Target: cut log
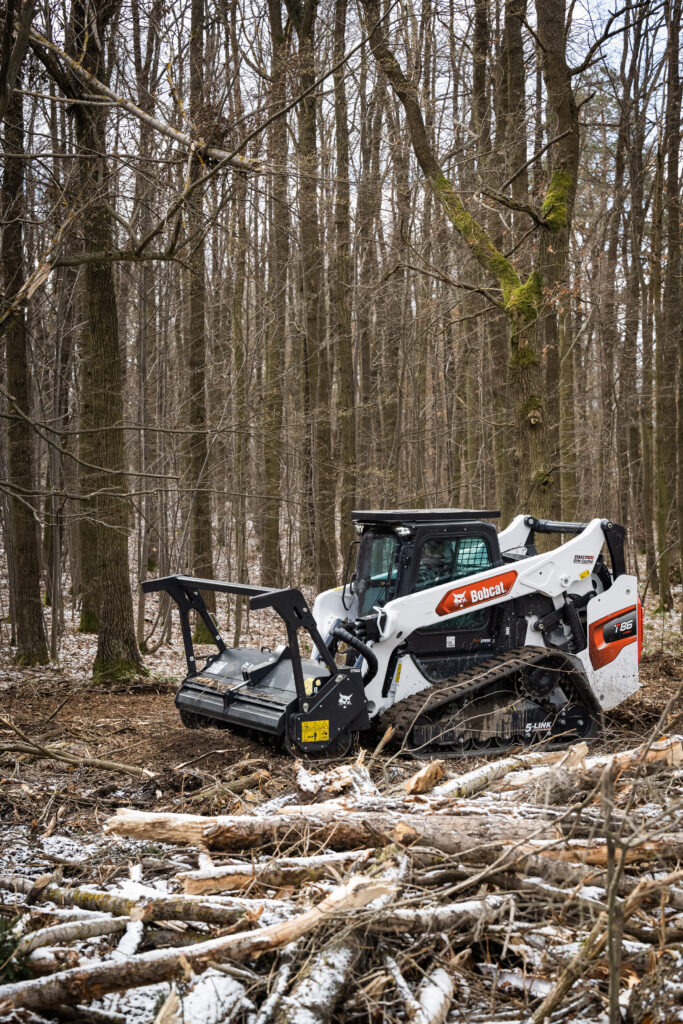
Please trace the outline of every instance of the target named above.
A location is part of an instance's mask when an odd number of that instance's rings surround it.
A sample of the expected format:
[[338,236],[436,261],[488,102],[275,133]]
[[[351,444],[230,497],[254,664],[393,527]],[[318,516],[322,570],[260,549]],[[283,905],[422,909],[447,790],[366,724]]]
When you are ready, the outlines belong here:
[[[341,850],[400,843],[404,845],[419,842],[449,854],[475,854],[482,863],[493,861],[510,842],[522,842],[540,832],[544,820],[505,819],[505,828],[490,814],[464,814],[456,815],[401,813],[387,810],[363,812],[359,809],[340,814],[339,808],[313,806],[270,816],[207,816],[139,811],[123,807],[105,823],[105,831],[128,837],[194,845],[203,844],[212,849],[236,851],[258,847],[262,849],[273,848],[283,841],[294,843],[298,838],[314,841],[331,849]],[[547,821],[547,834],[554,835],[553,821]]]
[[58,973],[45,979],[17,982],[0,987],[0,1014],[22,1007],[41,1009],[63,1003],[90,1001],[105,993],[173,979],[185,964],[200,967],[212,960],[243,960],[287,944],[311,931],[334,915],[344,914],[363,907],[377,898],[393,891],[393,884],[356,875],[332,892],[316,906],[289,920],[254,931],[241,932],[185,947],[150,951],[116,962],[98,963]]
[[179,873],[176,878],[183,886],[184,892],[188,894],[210,894],[239,888],[251,884],[273,888],[291,885],[298,886],[304,882],[336,877],[351,866],[368,860],[374,852],[371,848],[367,850],[331,853],[318,856],[282,858],[265,863],[233,864]]

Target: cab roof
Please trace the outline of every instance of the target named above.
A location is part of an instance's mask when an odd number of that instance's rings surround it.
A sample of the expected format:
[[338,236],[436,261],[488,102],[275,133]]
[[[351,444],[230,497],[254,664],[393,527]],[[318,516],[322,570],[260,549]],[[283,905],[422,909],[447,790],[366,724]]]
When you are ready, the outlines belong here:
[[415,525],[438,523],[470,522],[500,517],[500,511],[444,508],[440,509],[409,509],[387,510],[354,510],[351,514],[352,521],[365,524],[378,523],[386,524]]

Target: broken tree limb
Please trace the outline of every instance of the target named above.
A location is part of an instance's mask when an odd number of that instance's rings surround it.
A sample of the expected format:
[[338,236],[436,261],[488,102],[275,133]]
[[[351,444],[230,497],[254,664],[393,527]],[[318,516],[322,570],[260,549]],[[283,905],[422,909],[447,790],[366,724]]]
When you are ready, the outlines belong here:
[[443,1024],[446,1018],[452,1002],[454,991],[454,983],[451,977],[444,968],[437,966],[427,974],[418,988],[417,999],[420,1008],[422,1021],[426,1024]]
[[44,979],[18,982],[0,987],[0,1014],[22,1007],[40,1009],[63,1003],[82,1002],[98,998],[106,992],[141,986],[174,978],[186,962],[191,967],[201,967],[211,960],[243,960],[287,944],[306,934],[331,917],[364,907],[373,900],[394,890],[392,883],[356,875],[332,892],[316,906],[293,918],[258,930],[236,933],[189,946],[145,952],[117,962],[98,963],[56,974]]
[[306,1024],[328,1024],[348,987],[350,978],[360,958],[362,946],[358,940],[350,943],[347,938],[333,943],[310,959],[289,995],[282,997],[275,1020],[276,1024],[296,1024],[301,1021],[302,1007],[306,1009]]
[[246,885],[253,884],[273,888],[290,885],[299,885],[307,881],[316,881],[323,878],[337,877],[339,872],[347,869],[350,865],[367,861],[375,851],[371,849],[357,851],[339,852],[307,857],[280,858],[266,863],[232,864],[183,872],[176,875],[176,880],[182,883],[184,892],[188,894],[208,894],[241,888]]
[[[122,807],[105,824],[105,832],[134,838],[206,846],[211,849],[230,851],[274,847],[284,840],[291,843],[300,838],[312,839],[332,849],[351,849],[359,847],[420,843],[450,854],[478,853],[484,860],[494,858],[510,842],[522,842],[536,834],[543,823],[542,819],[506,819],[504,831],[491,814],[463,814],[455,815],[402,813],[388,810],[364,812],[360,809],[346,810],[342,816],[338,807],[312,805],[270,816],[206,816],[160,812],[145,812]],[[547,832],[553,834],[552,820],[547,822]]]
[[0,720],[24,742],[20,743],[4,742],[0,745],[0,752],[17,752],[28,753],[37,758],[41,757],[46,758],[60,760],[71,764],[126,774],[138,779],[143,778],[153,778],[155,774],[148,770],[112,761],[74,755],[59,748],[46,746],[34,741],[15,725],[7,719],[0,715]]
[[219,782],[195,791],[185,796],[185,802],[192,803],[209,799],[214,796],[227,795],[238,795],[248,789],[257,787],[263,782],[271,778],[270,772],[264,769],[260,769],[251,773],[229,781]]
[[[264,905],[273,904],[272,900],[257,901],[236,899],[230,904],[200,901],[189,897],[162,897],[151,899],[133,899],[84,887],[70,888],[49,884],[41,891],[41,899],[48,900],[62,907],[76,906],[89,910],[110,913],[116,916],[144,920],[186,920],[225,925],[234,924],[252,910]],[[29,894],[34,886],[33,880],[21,876],[0,875],[0,889]]]
[[43,946],[48,946],[124,931],[127,923],[124,917],[112,918],[97,917],[83,919],[71,922],[61,923],[43,928],[25,935],[19,942],[14,952],[14,957],[25,955]]
[[541,766],[555,767],[559,764],[575,763],[581,764],[588,750],[586,743],[580,743],[564,752],[545,752],[521,754],[487,763],[469,772],[448,781],[435,789],[432,795],[437,798],[460,799],[469,798],[505,776],[521,769],[535,768]]
[[[569,963],[564,969],[552,990],[535,1010],[528,1024],[542,1024],[557,1007],[565,996],[590,965],[605,949],[608,938],[608,915],[603,911],[598,917],[591,931]],[[634,891],[621,905],[621,920],[625,923],[644,901],[654,892],[661,892],[683,877],[683,871],[676,871],[661,878],[643,880]]]
[[416,908],[400,907],[384,912],[371,921],[369,927],[373,932],[390,933],[414,933],[427,934],[458,929],[458,933],[472,931],[480,928],[485,924],[495,920],[508,910],[512,897],[495,894],[491,894],[480,898],[462,902],[440,905],[431,903],[424,907]]
[[425,793],[433,789],[436,784],[443,777],[444,771],[444,761],[436,759],[429,762],[402,784],[402,788],[405,793],[409,795]]

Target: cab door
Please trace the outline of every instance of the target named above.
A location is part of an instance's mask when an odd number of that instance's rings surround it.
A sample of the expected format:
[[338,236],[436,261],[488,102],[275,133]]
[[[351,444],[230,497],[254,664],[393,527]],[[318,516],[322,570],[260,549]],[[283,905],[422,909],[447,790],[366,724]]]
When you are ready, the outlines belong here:
[[[412,655],[420,670],[432,681],[440,681],[467,669],[478,661],[492,656],[497,650],[499,637],[504,630],[504,605],[476,609],[462,616],[414,630],[406,639],[406,650]],[[424,591],[436,586],[468,577],[494,567],[496,561],[488,537],[476,535],[441,534],[423,537],[416,551],[412,593]]]

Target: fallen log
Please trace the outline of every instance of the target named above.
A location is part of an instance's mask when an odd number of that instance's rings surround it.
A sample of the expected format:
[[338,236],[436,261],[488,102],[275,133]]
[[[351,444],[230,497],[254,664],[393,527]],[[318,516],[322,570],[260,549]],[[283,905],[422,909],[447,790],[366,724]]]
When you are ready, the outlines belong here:
[[56,924],[32,932],[24,936],[19,942],[14,952],[13,957],[26,955],[43,946],[51,946],[76,940],[80,940],[97,936],[111,934],[125,930],[127,923],[125,918],[103,918],[97,917],[83,919],[76,921]]
[[282,858],[265,863],[232,864],[182,872],[174,877],[182,883],[185,894],[210,894],[239,888],[251,884],[273,888],[302,884],[304,882],[337,877],[339,872],[354,864],[367,861],[375,851],[371,849],[356,851],[330,853],[318,856]]
[[[77,906],[89,910],[109,913],[119,917],[130,917],[140,920],[157,920],[200,921],[211,924],[226,925],[234,924],[250,912],[256,911],[259,906],[266,906],[274,901],[246,901],[235,897],[233,905],[205,902],[187,897],[162,897],[151,899],[133,899],[84,887],[70,888],[49,884],[41,892],[41,899],[52,902],[61,907]],[[34,881],[21,876],[0,875],[0,889],[29,894],[34,886]]]
[[431,903],[427,906],[418,908],[400,907],[384,912],[369,923],[369,929],[376,933],[401,933],[432,934],[457,929],[459,935],[475,931],[485,924],[493,921],[508,911],[513,897],[495,894],[491,894],[477,899],[442,905]]
[[334,943],[312,957],[289,995],[282,997],[274,1024],[300,1024],[302,1008],[306,1010],[306,1024],[328,1024],[348,987],[350,978],[360,958],[362,946],[359,941],[351,942],[345,939]]
[[[511,842],[522,842],[539,833],[544,820],[506,819],[504,831],[491,815],[474,813],[455,815],[402,813],[388,810],[374,811],[350,810],[341,815],[339,809],[312,805],[272,816],[207,816],[140,811],[122,807],[105,824],[105,832],[134,838],[204,846],[217,850],[238,851],[257,847],[263,849],[276,847],[284,841],[291,843],[301,839],[314,840],[331,849],[341,850],[398,843],[405,845],[419,842],[449,854],[476,854],[484,860],[493,859]],[[554,835],[553,822],[547,820],[547,834]]]
[[452,979],[445,969],[437,966],[429,972],[420,984],[417,991],[417,1001],[420,1011],[418,1020],[423,1024],[443,1024],[446,1018],[452,1002],[455,987]]
[[[589,757],[575,763],[564,763],[561,767],[591,770],[604,767],[611,764],[623,771],[647,764],[661,763],[665,765],[677,765],[683,761],[683,747],[679,736],[664,737],[650,745],[644,744],[637,747],[611,755],[600,755]],[[504,792],[521,788],[538,780],[539,776],[537,769],[532,768],[509,774],[500,788]],[[560,767],[559,763],[553,767]]]
[[393,892],[394,886],[390,883],[357,875],[331,893],[316,906],[289,920],[257,930],[236,933],[189,946],[145,952],[116,962],[97,963],[58,973],[47,978],[13,983],[0,987],[0,1014],[22,1007],[38,1010],[63,1003],[82,1002],[98,998],[105,993],[172,979],[184,970],[186,965],[200,967],[212,960],[243,960],[287,944],[306,934],[331,917],[361,908],[380,896]]
[[543,767],[554,768],[561,764],[582,764],[588,749],[586,743],[579,743],[566,751],[529,753],[517,755],[484,764],[437,787],[432,794],[437,799],[469,798],[507,775],[518,772],[523,769]]

